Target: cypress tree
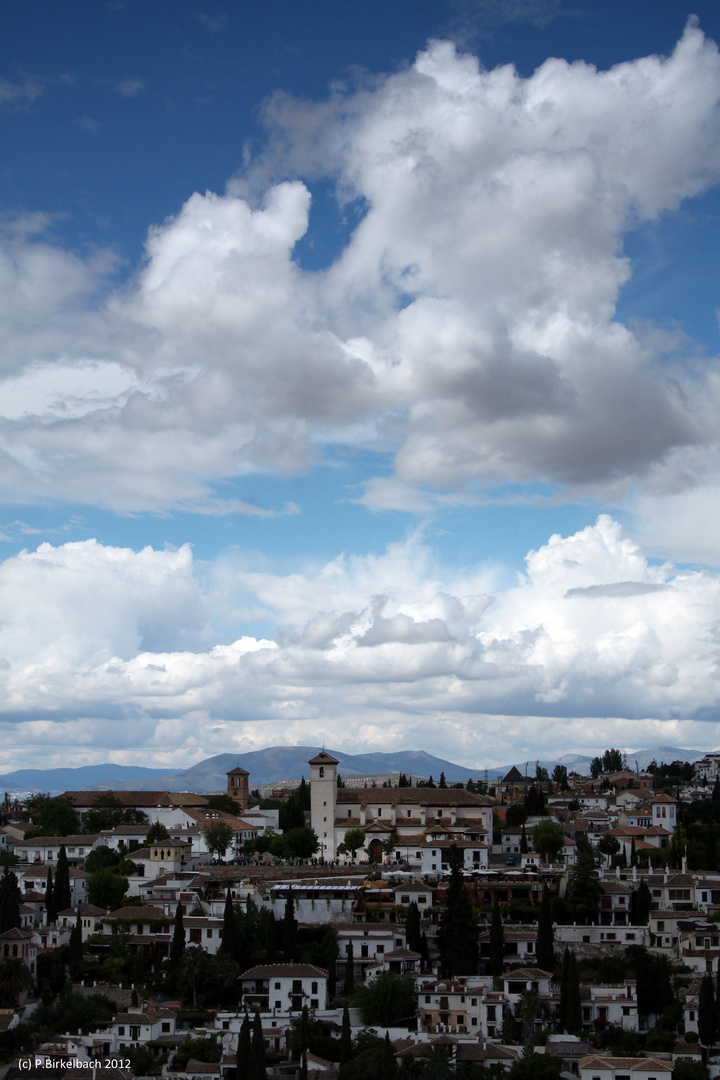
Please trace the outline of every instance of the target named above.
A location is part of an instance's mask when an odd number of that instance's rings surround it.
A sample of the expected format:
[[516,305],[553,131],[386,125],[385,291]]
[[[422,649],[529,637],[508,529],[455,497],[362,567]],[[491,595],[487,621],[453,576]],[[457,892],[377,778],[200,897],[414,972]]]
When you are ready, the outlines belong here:
[[69,960],[81,960],[83,952],[82,931],[82,926],[80,910],[80,904],[78,908],[75,925],[72,930],[69,943]]
[[348,1007],[346,1003],[343,1009],[340,1048],[340,1063],[343,1064],[350,1059],[352,1052],[352,1048],[351,1027]]
[[642,926],[647,925],[652,904],[652,897],[648,886],[645,880],[642,880],[638,888],[632,895],[632,903],[633,925]]
[[181,903],[178,901],[174,918],[173,935],[170,953],[170,965],[172,969],[176,971],[179,967],[185,950],[185,932],[183,922],[183,915]]
[[389,1032],[386,1032],[383,1048],[383,1053],[382,1076],[383,1080],[393,1080],[397,1071],[397,1065],[392,1045],[389,1036]]
[[228,885],[227,889],[222,932],[222,939],[219,951],[221,954],[233,957],[236,951],[236,932],[234,910],[232,899],[230,886]]
[[290,893],[286,901],[283,922],[283,942],[284,958],[286,963],[292,962],[296,959],[297,947],[297,921],[295,915],[295,907],[292,893]]
[[554,933],[550,903],[550,899],[546,883],[544,885],[538,923],[537,947],[536,952],[538,966],[542,969],[550,972],[554,970],[555,963],[554,942]]
[[276,957],[276,922],[274,912],[271,910],[263,909],[263,913],[265,917],[265,955],[266,963],[270,964],[275,963]]
[[407,948],[420,953],[421,943],[421,928],[419,910],[417,903],[413,900],[409,905],[407,911],[405,925]]
[[502,919],[497,896],[495,896],[493,905],[489,938],[489,973],[495,977],[499,977],[502,973],[504,964],[504,936]]
[[438,943],[443,967],[453,975],[475,974],[476,970],[478,928],[477,923],[463,879],[463,853],[454,846],[450,850],[451,873],[449,885],[447,890],[445,908],[441,915],[438,936]]
[[46,920],[48,924],[54,922],[55,916],[53,901],[53,887],[52,870],[48,866],[45,894]]
[[566,1012],[565,1027],[570,1034],[580,1034],[582,1029],[582,1018],[579,975],[574,951],[570,953],[567,972],[566,1003]]
[[528,845],[525,825],[523,822],[521,829],[520,854],[528,854]]
[[69,870],[65,846],[61,844],[56,870],[53,897],[53,907],[55,916],[61,912],[71,907],[71,896]]
[[304,1005],[301,1011],[300,1021],[297,1030],[296,1044],[299,1048],[301,1054],[306,1052],[310,1039],[310,1018],[307,1005]]
[[630,867],[636,867],[638,863],[636,848],[635,837],[633,836],[631,840],[631,844]]
[[308,1080],[307,1056],[304,1051],[301,1058],[301,1065],[299,1073],[299,1080]]
[[346,955],[345,974],[343,988],[343,994],[348,997],[353,993],[355,985],[354,964],[354,958],[352,941],[348,941],[347,946]]
[[568,975],[570,953],[567,945],[564,951],[563,958],[560,981],[560,993],[559,1014],[560,1024],[564,1030],[567,1026],[567,997]]
[[246,1012],[239,1032],[236,1058],[237,1080],[249,1080],[249,1074],[251,1043],[251,1028],[248,1013]]
[[708,871],[717,871],[717,847],[714,821],[712,815],[706,827],[705,860],[705,869]]
[[253,1023],[252,1032],[252,1038],[249,1059],[248,1080],[267,1080],[267,1074],[265,1048],[265,1043],[262,1031],[262,1025],[259,1011],[256,1011]]
[[698,1013],[698,1032],[700,1040],[707,1049],[717,1042],[718,1030],[715,997],[712,976],[708,974],[703,977],[700,989]]
[[427,970],[430,960],[429,948],[425,930],[423,929],[421,936],[420,946],[421,964],[422,970]]
[[21,895],[16,876],[6,864],[0,883],[0,933],[15,928],[20,928],[21,924],[20,910]]

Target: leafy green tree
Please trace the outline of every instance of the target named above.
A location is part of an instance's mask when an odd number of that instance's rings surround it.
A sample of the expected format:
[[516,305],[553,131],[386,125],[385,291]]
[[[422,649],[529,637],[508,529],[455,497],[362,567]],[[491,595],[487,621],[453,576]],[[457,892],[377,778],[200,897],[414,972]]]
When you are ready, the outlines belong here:
[[0,963],[0,1000],[6,1005],[14,1006],[22,993],[30,989],[32,985],[32,976],[30,970],[20,957],[6,957]]
[[165,825],[158,821],[151,824],[146,835],[145,841],[145,845],[151,845],[161,841],[169,839],[169,834]]
[[553,783],[559,788],[561,792],[565,792],[569,790],[567,767],[559,764],[554,767],[552,775]]
[[505,821],[508,826],[514,828],[524,825],[529,815],[525,805],[521,803],[515,803],[507,808],[505,815]]
[[708,974],[703,977],[700,988],[698,1012],[698,1032],[700,1040],[705,1047],[710,1048],[717,1042],[718,1028],[714,989],[712,976]]
[[414,979],[400,975],[392,971],[381,971],[374,979],[363,984],[355,990],[354,1000],[366,1025],[391,1026],[401,1020],[414,1017],[417,1006]]
[[706,1065],[701,1062],[679,1059],[674,1063],[672,1076],[674,1080],[708,1080],[709,1073]]
[[533,1054],[530,1058],[525,1057],[518,1060],[512,1065],[509,1071],[504,1073],[505,1080],[556,1080],[560,1077],[562,1068],[562,1060],[548,1055]]
[[624,767],[623,754],[618,748],[611,748],[606,750],[603,755],[603,771],[608,773],[621,771]]
[[173,1069],[184,1069],[190,1059],[208,1063],[216,1063],[221,1060],[222,1052],[222,1043],[214,1036],[195,1038],[188,1036],[183,1041],[178,1048],[173,1059]]
[[555,965],[554,938],[554,931],[549,893],[546,884],[544,884],[538,922],[538,930],[536,950],[538,966],[543,970],[553,972]]
[[234,833],[232,828],[227,822],[220,820],[211,822],[203,828],[202,832],[207,849],[211,854],[217,854],[220,859],[223,859],[228,849],[232,844]]
[[115,872],[109,868],[103,868],[90,875],[87,881],[87,895],[90,903],[113,911],[119,908],[128,889],[128,879],[124,876]]
[[148,816],[139,810],[131,807],[124,807],[112,792],[106,792],[98,798],[93,808],[84,815],[83,822],[83,831],[90,834],[112,829],[122,825],[143,825],[148,824]]
[[564,831],[562,825],[549,821],[542,821],[533,828],[533,846],[535,851],[544,857],[546,862],[551,858],[555,862],[564,845]]
[[224,792],[219,794],[207,797],[207,810],[213,810],[229,814],[235,816],[242,816],[242,809],[238,803]]
[[357,851],[364,848],[365,844],[365,833],[363,829],[358,827],[352,827],[346,831],[343,842],[338,847],[338,853],[342,854],[349,853],[352,859],[355,859]]
[[48,794],[38,794],[27,800],[26,806],[32,822],[36,827],[34,835],[41,836],[65,836],[78,834],[80,830],[80,818],[74,807],[66,800],[60,797],[53,798]]
[[69,872],[69,868],[65,846],[61,845],[58,857],[55,876],[53,899],[54,911],[56,915],[61,912],[71,907],[71,893]]
[[603,770],[603,761],[601,757],[596,756],[591,760],[590,767],[590,775],[593,780],[599,777]]
[[83,868],[88,874],[104,868],[115,867],[120,863],[120,854],[105,846],[101,846],[92,850],[85,860]]
[[620,844],[617,838],[608,833],[604,834],[597,845],[597,849],[600,854],[612,857],[613,856],[618,854],[620,850]]
[[311,858],[318,850],[319,844],[315,831],[309,826],[303,826],[286,831],[283,837],[285,844],[286,857],[301,859]]
[[499,977],[503,973],[504,959],[504,935],[502,918],[498,901],[496,896],[493,903],[489,939],[489,961],[488,965],[489,973],[495,977]]

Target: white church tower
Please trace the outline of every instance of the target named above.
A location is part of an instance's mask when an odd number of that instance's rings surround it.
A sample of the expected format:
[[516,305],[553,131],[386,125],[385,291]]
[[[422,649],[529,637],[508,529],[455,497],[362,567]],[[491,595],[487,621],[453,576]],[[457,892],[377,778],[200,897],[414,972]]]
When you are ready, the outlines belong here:
[[311,791],[311,826],[317,835],[320,846],[320,853],[323,858],[331,861],[336,858],[335,839],[335,827],[337,792],[337,767],[339,762],[323,749],[318,755],[309,761],[311,769],[310,783]]

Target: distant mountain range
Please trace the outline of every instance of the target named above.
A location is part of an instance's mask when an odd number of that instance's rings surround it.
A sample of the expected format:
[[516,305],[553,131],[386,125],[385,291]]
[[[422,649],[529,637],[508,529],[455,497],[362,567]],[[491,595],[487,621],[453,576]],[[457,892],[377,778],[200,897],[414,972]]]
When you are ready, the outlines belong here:
[[[172,773],[167,770],[108,764],[45,770],[34,769],[18,770],[0,777],[0,791],[16,792],[39,791],[57,794],[67,790],[142,790],[211,792],[226,789],[226,772],[239,765],[249,771],[251,787],[309,777],[308,760],[318,752],[318,746],[271,747],[242,754],[221,754],[206,759],[187,769]],[[339,762],[339,773],[347,777],[386,775],[401,772],[411,776],[438,780],[442,771],[448,783],[504,776],[513,765],[486,769],[471,769],[420,751],[407,750],[388,753],[349,754],[328,749]],[[706,752],[667,746],[659,746],[626,754],[628,768],[644,770],[652,762],[695,761]],[[568,754],[558,759],[538,761],[550,774],[557,764],[565,765],[568,771],[588,775],[592,757]],[[514,762],[521,773],[534,774],[537,760]]]

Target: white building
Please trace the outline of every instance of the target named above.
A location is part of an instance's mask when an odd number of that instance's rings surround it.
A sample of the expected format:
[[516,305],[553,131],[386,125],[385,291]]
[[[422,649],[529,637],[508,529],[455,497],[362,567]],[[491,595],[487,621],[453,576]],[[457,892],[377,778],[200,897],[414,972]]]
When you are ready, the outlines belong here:
[[305,1006],[312,1010],[326,1009],[328,1003],[327,988],[328,974],[327,970],[304,964],[275,964],[271,965],[258,965],[244,972],[240,977],[242,992],[242,1004],[249,1009],[259,1008],[263,1011],[274,1011],[282,1013],[300,1013]]
[[[323,750],[309,762],[311,770],[311,824],[319,840],[321,853],[326,860],[333,861],[348,829],[362,829],[368,838],[365,849],[373,862],[382,862],[384,841],[394,841],[391,857],[406,860],[418,867],[423,865],[423,850],[427,848],[440,852],[440,844],[467,841],[473,844],[470,865],[487,865],[487,840],[492,834],[494,800],[457,788],[404,787],[400,788],[337,788],[337,760]],[[437,873],[441,868],[441,856],[435,854]]]

